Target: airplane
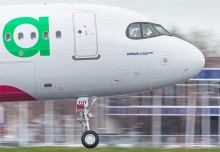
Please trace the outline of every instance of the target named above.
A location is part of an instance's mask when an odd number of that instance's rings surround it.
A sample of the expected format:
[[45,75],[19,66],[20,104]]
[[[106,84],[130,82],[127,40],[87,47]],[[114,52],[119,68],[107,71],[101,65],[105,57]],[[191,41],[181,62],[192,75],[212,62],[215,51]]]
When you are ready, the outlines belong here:
[[[97,97],[121,95],[148,91],[172,85],[189,79],[197,75],[204,67],[205,59],[201,51],[191,44],[173,36],[159,23],[153,19],[143,14],[127,9],[110,6],[82,4],[36,4],[30,5],[0,6],[1,17],[0,27],[1,31],[0,44],[0,102],[12,102],[72,99],[77,99],[77,107],[80,112],[79,122],[81,122],[83,127],[83,134],[81,140],[83,145],[88,148],[93,148],[97,146],[99,142],[99,138],[98,134],[90,129],[89,124],[89,119],[95,115],[90,113],[90,109],[95,102]],[[89,99],[93,99],[90,108],[88,105]]]

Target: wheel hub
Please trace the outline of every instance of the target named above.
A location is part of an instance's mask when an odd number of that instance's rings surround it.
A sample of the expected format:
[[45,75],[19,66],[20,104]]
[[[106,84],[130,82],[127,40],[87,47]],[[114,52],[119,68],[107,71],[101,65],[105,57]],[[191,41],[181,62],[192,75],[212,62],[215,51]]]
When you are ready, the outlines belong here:
[[96,140],[95,136],[91,134],[88,134],[85,138],[85,142],[90,145],[94,144]]

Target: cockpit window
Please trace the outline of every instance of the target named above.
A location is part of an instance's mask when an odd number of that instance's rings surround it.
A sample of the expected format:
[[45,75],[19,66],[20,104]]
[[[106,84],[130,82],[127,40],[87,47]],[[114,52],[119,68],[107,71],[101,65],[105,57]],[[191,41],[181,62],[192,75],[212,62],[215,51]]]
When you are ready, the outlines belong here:
[[171,35],[166,29],[161,26],[162,25],[152,23],[144,22],[135,22],[137,23],[133,23],[128,26],[127,31],[126,33],[128,38],[133,39],[144,39],[162,35],[171,36]]
[[147,38],[150,37],[155,36],[160,34],[155,30],[151,24],[144,24],[142,25],[143,31],[143,37]]
[[129,37],[134,38],[141,38],[141,25],[139,24],[132,24],[129,28]]
[[158,32],[162,35],[165,35],[170,36],[170,33],[164,28],[160,25],[154,24],[153,25]]

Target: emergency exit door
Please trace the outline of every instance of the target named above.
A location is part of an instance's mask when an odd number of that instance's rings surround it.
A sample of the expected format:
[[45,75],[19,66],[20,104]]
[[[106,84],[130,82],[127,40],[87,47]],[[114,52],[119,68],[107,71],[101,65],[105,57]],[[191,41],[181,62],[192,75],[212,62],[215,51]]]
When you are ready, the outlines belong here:
[[75,38],[75,58],[78,59],[93,59],[98,57],[98,52],[97,33],[96,20],[95,13],[93,12],[76,12],[78,13],[73,13],[74,30]]

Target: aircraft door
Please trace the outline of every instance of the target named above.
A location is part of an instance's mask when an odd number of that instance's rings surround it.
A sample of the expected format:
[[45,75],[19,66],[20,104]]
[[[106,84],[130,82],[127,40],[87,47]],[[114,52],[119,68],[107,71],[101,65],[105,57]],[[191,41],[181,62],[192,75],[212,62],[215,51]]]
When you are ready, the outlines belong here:
[[74,59],[95,59],[99,58],[98,51],[97,32],[96,21],[96,17],[94,12],[76,12],[78,13],[73,13],[74,30],[75,42],[75,54]]

